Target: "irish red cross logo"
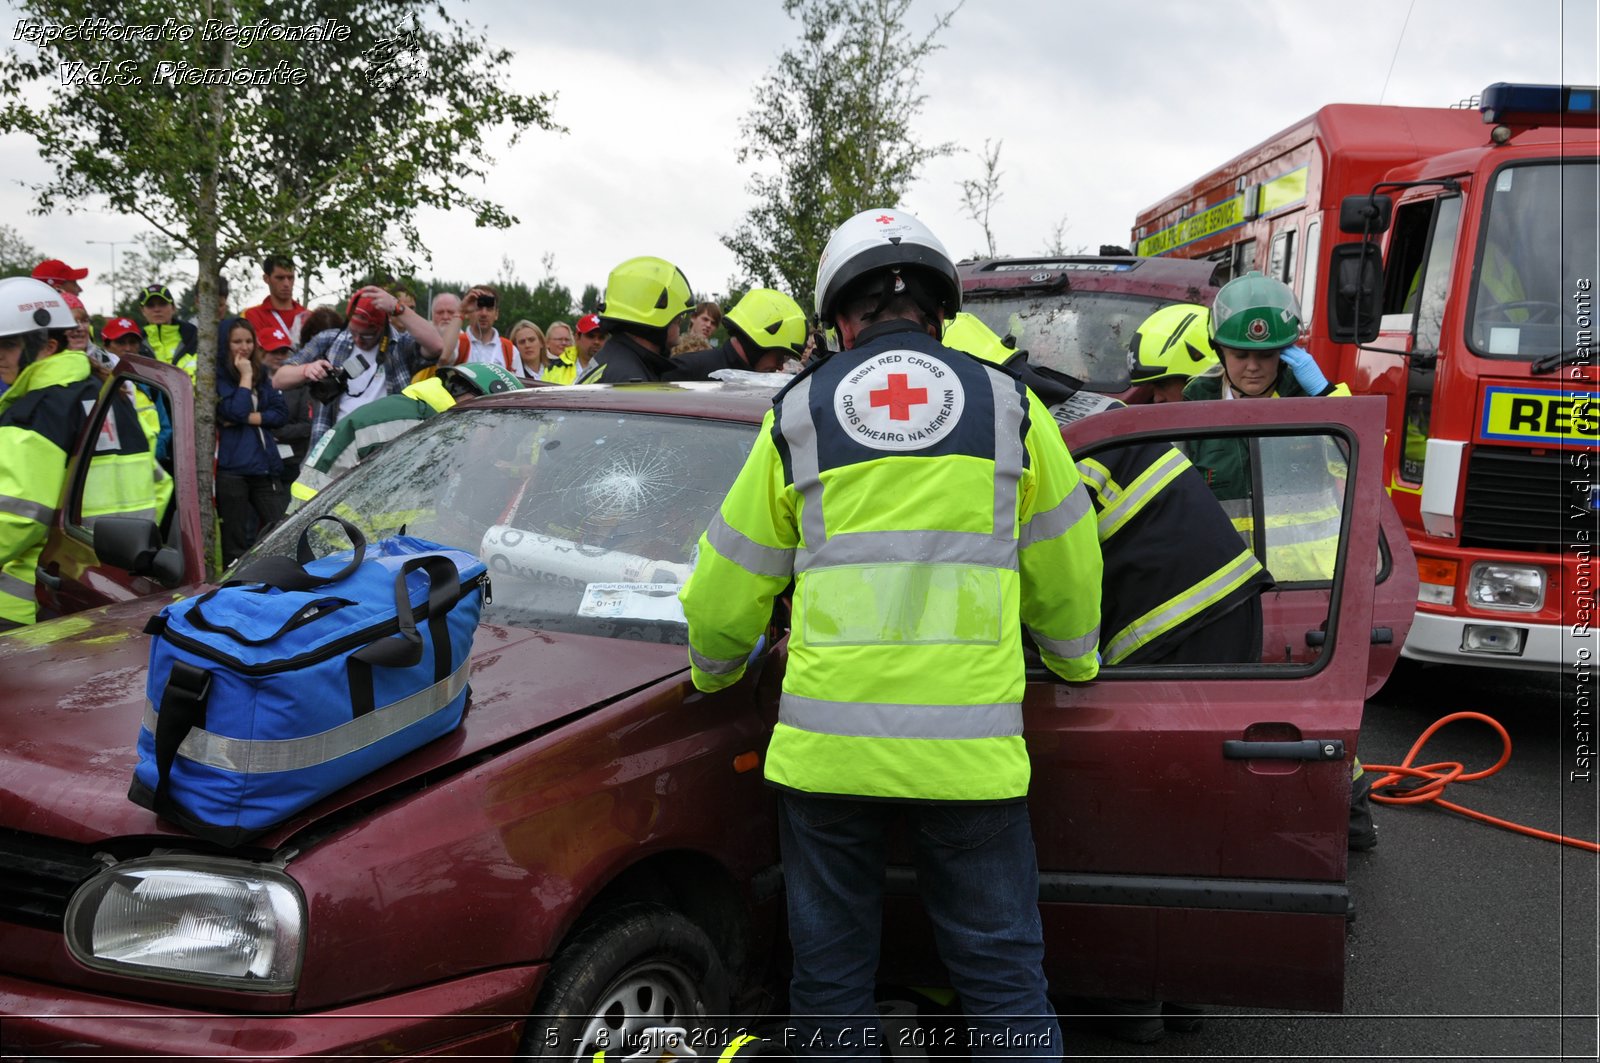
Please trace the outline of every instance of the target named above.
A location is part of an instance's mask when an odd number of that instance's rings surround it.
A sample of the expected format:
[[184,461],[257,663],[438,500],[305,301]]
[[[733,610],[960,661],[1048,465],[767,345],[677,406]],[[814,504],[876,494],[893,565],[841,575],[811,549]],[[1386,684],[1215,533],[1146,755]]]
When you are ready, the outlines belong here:
[[877,223],[886,225],[893,222],[894,218],[890,215],[885,214],[880,216],[875,219]]
[[908,375],[904,373],[892,373],[888,375],[888,388],[869,392],[870,403],[873,408],[888,406],[890,420],[909,421],[911,406],[926,404],[928,400],[926,388],[912,388],[908,386]]

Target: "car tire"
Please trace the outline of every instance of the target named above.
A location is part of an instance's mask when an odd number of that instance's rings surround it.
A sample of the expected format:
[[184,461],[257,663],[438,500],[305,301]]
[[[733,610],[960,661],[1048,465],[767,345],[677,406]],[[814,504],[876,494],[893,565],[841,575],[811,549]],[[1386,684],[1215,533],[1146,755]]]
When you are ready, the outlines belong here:
[[707,933],[680,913],[660,904],[629,904],[613,910],[581,930],[560,949],[538,998],[522,1044],[525,1059],[590,1061],[603,1048],[607,1060],[618,1060],[639,1050],[638,1035],[649,1026],[685,1027],[697,1054],[703,1055],[708,1047],[702,1034],[728,1011],[730,990],[727,969]]

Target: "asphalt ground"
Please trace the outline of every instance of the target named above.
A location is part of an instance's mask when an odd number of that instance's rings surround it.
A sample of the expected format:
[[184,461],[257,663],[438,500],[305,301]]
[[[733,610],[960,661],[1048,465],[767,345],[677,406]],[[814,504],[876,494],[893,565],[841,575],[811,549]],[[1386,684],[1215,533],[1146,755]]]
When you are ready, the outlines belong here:
[[[1597,1054],[1597,884],[1600,855],[1522,836],[1430,807],[1382,806],[1375,811],[1381,843],[1371,852],[1350,854],[1349,884],[1357,912],[1348,939],[1345,1011],[1340,1016],[1212,1008],[1198,1032],[1171,1032],[1154,1044],[1133,1046],[1096,1033],[1090,1021],[1063,1015],[1068,1057],[1263,1059],[1595,1059]],[[1480,711],[1504,724],[1512,739],[1512,760],[1494,777],[1452,785],[1445,799],[1495,816],[1592,841],[1600,837],[1600,758],[1581,764],[1580,740],[1596,746],[1594,690],[1582,691],[1572,677],[1405,663],[1366,708],[1358,753],[1366,764],[1399,764],[1428,725],[1454,711]],[[1469,773],[1489,767],[1502,755],[1502,741],[1487,725],[1469,721],[1450,724],[1431,739],[1415,763],[1459,761]]]

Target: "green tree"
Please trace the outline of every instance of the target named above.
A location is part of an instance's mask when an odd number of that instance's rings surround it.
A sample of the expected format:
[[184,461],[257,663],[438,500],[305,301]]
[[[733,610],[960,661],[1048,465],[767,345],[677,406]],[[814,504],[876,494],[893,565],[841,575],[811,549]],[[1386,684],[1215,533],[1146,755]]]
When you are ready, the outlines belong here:
[[761,285],[786,291],[806,306],[811,305],[815,266],[830,233],[844,220],[864,209],[896,206],[925,162],[954,152],[951,142],[923,143],[914,128],[926,97],[918,89],[924,61],[942,46],[935,41],[961,6],[936,16],[930,29],[919,35],[905,24],[913,0],[784,0],[785,12],[800,22],[800,41],[782,51],[774,68],[755,86],[755,105],[741,122],[742,142],[737,161],[761,167],[746,185],[757,200],[736,231],[721,238],[745,273]]
[[[412,0],[23,0],[0,76],[0,131],[32,135],[53,176],[33,187],[39,214],[102,203],[145,221],[198,263],[198,317],[214,320],[217,279],[230,262],[290,247],[307,274],[409,264],[424,248],[413,220],[422,206],[467,210],[478,225],[506,226],[515,219],[476,191],[491,162],[485,140],[512,142],[528,127],[553,129],[548,95],[523,95],[507,89],[512,55],[440,5]],[[195,441],[201,455],[213,452],[215,330],[202,328]],[[126,33],[78,33],[71,40],[47,31],[97,19],[112,27],[152,27],[150,34],[130,41]],[[211,465],[202,460],[199,477],[210,549]],[[254,32],[263,19],[271,33]]]
[[599,287],[591,283],[584,286],[579,302],[578,313],[583,314],[593,313],[598,309],[601,293]]
[[0,224],[0,277],[28,276],[36,265],[41,261],[43,256],[11,225]]

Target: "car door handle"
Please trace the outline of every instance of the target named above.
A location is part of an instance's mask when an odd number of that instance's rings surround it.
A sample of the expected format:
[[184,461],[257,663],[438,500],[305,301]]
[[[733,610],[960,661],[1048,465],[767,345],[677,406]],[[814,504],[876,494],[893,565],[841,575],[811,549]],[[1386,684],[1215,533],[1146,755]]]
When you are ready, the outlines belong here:
[[1327,761],[1342,760],[1344,756],[1344,744],[1342,740],[1328,739],[1308,739],[1295,741],[1268,741],[1224,740],[1223,745],[1224,759],[1278,759]]
[[52,590],[59,590],[62,585],[62,578],[57,575],[53,575],[45,570],[42,566],[36,566],[36,580]]
[[[1382,626],[1371,628],[1369,642],[1374,645],[1385,645],[1392,644],[1394,640],[1392,627]],[[1326,641],[1326,632],[1322,630],[1312,630],[1306,632],[1306,643],[1308,647],[1322,647]]]

